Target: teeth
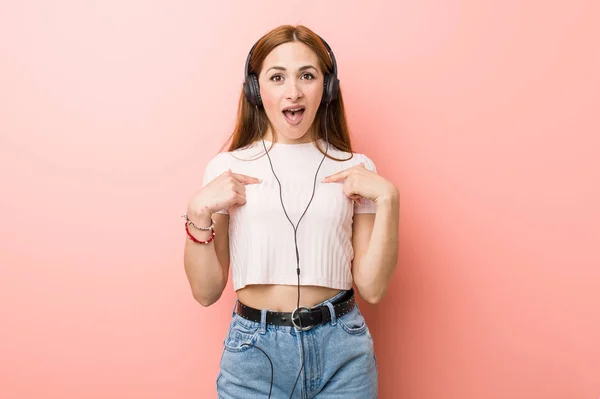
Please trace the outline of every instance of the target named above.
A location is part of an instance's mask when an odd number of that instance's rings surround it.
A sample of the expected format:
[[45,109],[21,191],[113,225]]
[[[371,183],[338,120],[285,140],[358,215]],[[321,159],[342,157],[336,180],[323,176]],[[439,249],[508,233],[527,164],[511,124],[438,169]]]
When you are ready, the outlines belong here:
[[288,109],[284,111],[296,112],[301,110],[304,108],[298,108],[296,109]]

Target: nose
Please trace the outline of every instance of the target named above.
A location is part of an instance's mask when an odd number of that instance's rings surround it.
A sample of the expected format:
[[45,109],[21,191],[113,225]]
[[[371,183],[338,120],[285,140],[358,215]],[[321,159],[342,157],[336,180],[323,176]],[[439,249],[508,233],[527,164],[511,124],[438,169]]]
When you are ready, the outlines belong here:
[[302,96],[301,90],[299,88],[297,82],[293,81],[290,81],[287,88],[286,93],[286,98],[291,101],[295,101]]

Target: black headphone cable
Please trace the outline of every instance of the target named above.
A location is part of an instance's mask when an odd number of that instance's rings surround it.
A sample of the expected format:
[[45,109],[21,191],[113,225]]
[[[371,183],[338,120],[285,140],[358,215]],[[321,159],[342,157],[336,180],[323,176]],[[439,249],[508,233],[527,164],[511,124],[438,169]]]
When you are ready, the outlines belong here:
[[[325,117],[324,117],[326,149],[323,157],[315,174],[313,186],[313,192],[310,200],[304,212],[299,219],[297,224],[295,227],[288,214],[283,203],[281,182],[275,173],[274,168],[266,147],[260,126],[258,107],[255,105],[257,113],[257,124],[263,146],[271,167],[272,172],[276,179],[279,185],[280,199],[285,215],[290,222],[294,230],[294,235],[296,250],[298,289],[297,303],[298,317],[300,328],[296,329],[300,334],[302,349],[302,353],[301,366],[293,388],[290,394],[290,399],[291,399],[295,390],[304,366],[305,351],[302,330],[302,323],[299,310],[300,308],[300,276],[299,253],[297,239],[297,229],[300,222],[306,213],[314,197],[316,186],[316,180],[320,169],[328,152],[329,146],[327,126],[327,118],[328,102],[325,109]],[[268,358],[271,368],[271,384],[268,398],[271,398],[274,375],[274,371],[272,361],[265,351],[252,343],[245,343],[240,346],[252,346],[260,350]]]

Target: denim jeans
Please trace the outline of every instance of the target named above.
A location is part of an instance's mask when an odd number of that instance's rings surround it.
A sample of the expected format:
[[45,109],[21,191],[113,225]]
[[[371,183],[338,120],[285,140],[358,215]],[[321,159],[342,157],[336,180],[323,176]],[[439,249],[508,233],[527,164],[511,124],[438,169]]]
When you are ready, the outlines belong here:
[[[378,397],[378,373],[372,336],[357,303],[353,309],[339,318],[333,316],[330,322],[316,326],[307,331],[298,331],[295,327],[267,325],[265,321],[266,309],[262,311],[262,322],[256,322],[245,319],[233,312],[223,350],[216,385],[219,399],[265,399],[270,398],[323,399],[373,399]],[[333,307],[330,302],[343,295],[344,291],[320,304],[328,306],[333,315]],[[304,352],[304,364],[300,377],[301,359]]]

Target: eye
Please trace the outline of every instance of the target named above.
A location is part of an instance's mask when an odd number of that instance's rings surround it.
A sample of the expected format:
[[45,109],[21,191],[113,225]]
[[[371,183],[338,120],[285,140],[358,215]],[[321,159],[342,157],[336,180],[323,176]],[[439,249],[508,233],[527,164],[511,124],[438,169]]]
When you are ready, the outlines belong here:
[[277,82],[281,82],[283,80],[283,76],[279,75],[280,74],[276,74],[270,77],[271,82],[272,81]]
[[314,75],[311,73],[305,73],[302,75],[302,79],[309,80],[310,80],[314,79]]

